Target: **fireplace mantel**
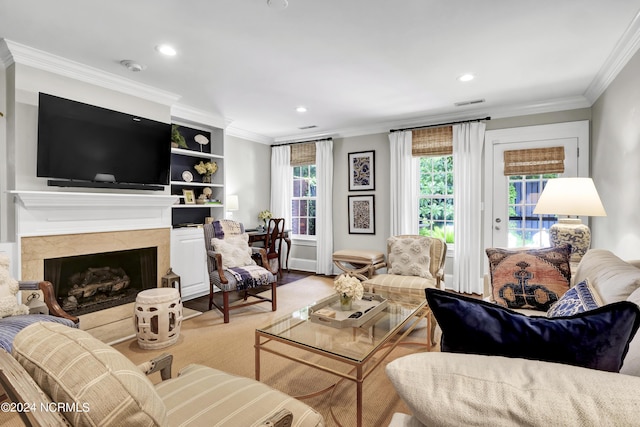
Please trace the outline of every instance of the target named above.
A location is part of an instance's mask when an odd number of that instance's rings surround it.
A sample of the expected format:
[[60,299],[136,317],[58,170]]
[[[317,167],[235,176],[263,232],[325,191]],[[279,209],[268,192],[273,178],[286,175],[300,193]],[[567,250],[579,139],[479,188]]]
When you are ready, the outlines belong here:
[[36,191],[19,191],[11,191],[16,200],[16,229],[18,237],[97,232],[136,230],[171,227],[171,206],[178,201],[176,196],[168,195],[103,193]]

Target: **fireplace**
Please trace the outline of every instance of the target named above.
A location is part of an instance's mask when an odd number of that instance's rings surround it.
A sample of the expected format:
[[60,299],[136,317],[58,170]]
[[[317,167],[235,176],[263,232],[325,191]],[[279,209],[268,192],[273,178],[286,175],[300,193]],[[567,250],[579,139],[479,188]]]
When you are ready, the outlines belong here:
[[[42,191],[14,191],[17,203],[16,218],[16,234],[19,240],[19,277],[23,280],[43,280],[45,276],[45,260],[152,248],[156,250],[155,273],[152,266],[141,268],[140,272],[133,272],[140,267],[120,266],[130,281],[127,287],[137,287],[135,276],[142,276],[140,288],[160,286],[160,279],[170,268],[171,207],[178,198],[170,195],[64,192]],[[126,312],[128,316],[133,309],[132,303],[81,315],[81,328],[87,328],[110,322]],[[65,279],[61,279],[52,283],[59,286]],[[91,265],[83,269],[107,267]],[[145,265],[151,262],[143,261]]]
[[151,247],[128,250],[44,259],[44,279],[54,284],[55,294],[58,302],[66,312],[77,316],[135,301],[137,293],[145,289],[156,287],[157,279],[157,247]]

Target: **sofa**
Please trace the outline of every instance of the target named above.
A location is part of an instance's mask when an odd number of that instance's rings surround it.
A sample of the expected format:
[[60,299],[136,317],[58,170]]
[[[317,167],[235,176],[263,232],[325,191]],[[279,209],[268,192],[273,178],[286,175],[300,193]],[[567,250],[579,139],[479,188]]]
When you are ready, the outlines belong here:
[[[619,372],[610,372],[561,363],[500,356],[436,352],[414,354],[397,359],[388,364],[386,372],[401,397],[414,415],[395,413],[389,426],[399,427],[481,425],[502,426],[613,426],[638,425],[640,409],[640,333],[628,342],[628,349]],[[571,282],[575,285],[586,280],[596,294],[595,298],[607,307],[620,301],[629,301],[640,306],[640,261],[625,262],[606,249],[591,249],[583,258],[573,273]],[[542,311],[527,313],[545,317]]]
[[[321,427],[325,424],[323,417],[309,406],[296,399],[255,380],[229,374],[213,368],[194,364],[184,367],[176,378],[171,378],[171,355],[163,355],[137,367],[118,351],[96,339],[84,331],[55,323],[41,322],[28,326],[18,333],[14,339],[12,355],[0,349],[0,383],[13,403],[26,410],[17,411],[27,426],[75,425],[134,426],[234,426]],[[145,375],[160,371],[162,381],[154,385]]]

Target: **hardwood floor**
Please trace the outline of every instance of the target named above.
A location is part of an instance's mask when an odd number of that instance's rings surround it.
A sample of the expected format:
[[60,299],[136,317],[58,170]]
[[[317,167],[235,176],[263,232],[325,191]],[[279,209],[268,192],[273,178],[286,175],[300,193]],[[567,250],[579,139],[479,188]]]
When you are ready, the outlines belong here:
[[[290,270],[289,272],[284,271],[282,277],[278,281],[278,286],[280,286],[297,281],[306,277],[314,275],[314,273],[294,270]],[[182,302],[184,307],[199,311],[204,312],[208,311],[208,295],[204,296],[187,301]]]

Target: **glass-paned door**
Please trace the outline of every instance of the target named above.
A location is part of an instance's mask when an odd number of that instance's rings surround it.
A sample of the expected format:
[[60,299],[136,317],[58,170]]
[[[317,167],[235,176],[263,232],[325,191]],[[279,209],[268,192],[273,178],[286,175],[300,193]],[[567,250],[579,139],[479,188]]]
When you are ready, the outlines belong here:
[[[574,138],[563,138],[499,144],[494,150],[493,203],[493,217],[492,222],[493,246],[513,248],[524,247],[542,247],[549,246],[548,229],[558,220],[556,215],[537,215],[533,214],[538,199],[548,180],[559,176],[578,176],[578,140]],[[504,151],[531,148],[541,148],[563,146],[565,150],[564,173],[560,175],[556,174],[508,176],[504,176]]]

